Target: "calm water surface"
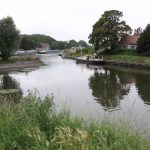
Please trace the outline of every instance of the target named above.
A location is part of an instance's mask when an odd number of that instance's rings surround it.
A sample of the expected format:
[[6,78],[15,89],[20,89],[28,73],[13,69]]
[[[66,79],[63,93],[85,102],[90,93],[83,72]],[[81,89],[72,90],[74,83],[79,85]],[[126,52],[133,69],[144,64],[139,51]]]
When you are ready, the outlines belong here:
[[72,115],[79,115],[87,119],[93,118],[91,119],[102,120],[105,116],[109,117],[113,120],[123,116],[128,118],[132,121],[133,125],[138,127],[149,128],[150,118],[150,72],[146,71],[139,71],[131,69],[127,69],[101,66],[97,67],[92,66],[88,66],[84,64],[78,64],[73,60],[63,59],[57,56],[53,55],[49,55],[45,56],[41,56],[41,59],[46,65],[39,68],[33,70],[29,69],[16,72],[4,73],[0,73],[0,89],[13,88],[19,88],[23,95],[27,95],[28,90],[33,90],[38,89],[40,96],[50,95],[53,94],[55,98],[54,99],[58,110],[64,107],[66,107],[70,109]]

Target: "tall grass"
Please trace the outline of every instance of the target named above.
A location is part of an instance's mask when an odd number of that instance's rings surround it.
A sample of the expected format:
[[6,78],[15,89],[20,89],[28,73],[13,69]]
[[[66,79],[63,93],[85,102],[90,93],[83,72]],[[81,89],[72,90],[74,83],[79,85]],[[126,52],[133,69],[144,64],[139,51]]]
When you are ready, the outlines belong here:
[[86,122],[81,119],[77,118],[70,118],[69,112],[63,111],[59,113],[59,114],[55,112],[55,106],[52,97],[45,97],[43,100],[32,93],[29,93],[29,95],[21,100],[19,104],[11,101],[1,101],[0,112],[0,149],[5,150],[22,150],[26,149],[41,150],[77,150],[136,150],[146,150],[150,149],[150,143],[136,132],[131,132],[132,130],[128,129],[128,127],[121,124],[112,125],[109,121],[107,123],[106,121],[100,124],[93,122]]

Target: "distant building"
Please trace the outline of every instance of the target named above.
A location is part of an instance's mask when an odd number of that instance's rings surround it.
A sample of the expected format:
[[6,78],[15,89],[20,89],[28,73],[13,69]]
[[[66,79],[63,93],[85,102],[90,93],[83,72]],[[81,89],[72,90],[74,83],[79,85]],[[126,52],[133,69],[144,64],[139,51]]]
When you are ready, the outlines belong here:
[[50,45],[47,43],[41,43],[42,48],[46,50],[50,50]]
[[44,51],[42,50],[46,51],[50,50],[50,45],[47,43],[39,43],[36,49],[38,51]]
[[78,46],[76,47],[71,47],[71,50],[79,50],[84,48],[86,47]]
[[129,35],[124,37],[123,37],[121,41],[122,46],[123,48],[132,49],[136,49],[137,45],[137,42],[140,36],[138,35]]
[[123,37],[121,40],[122,47],[128,49],[136,49],[137,47],[137,42],[139,38],[141,33],[142,33],[142,29],[140,28],[138,28],[134,30],[134,34],[132,35],[128,35]]

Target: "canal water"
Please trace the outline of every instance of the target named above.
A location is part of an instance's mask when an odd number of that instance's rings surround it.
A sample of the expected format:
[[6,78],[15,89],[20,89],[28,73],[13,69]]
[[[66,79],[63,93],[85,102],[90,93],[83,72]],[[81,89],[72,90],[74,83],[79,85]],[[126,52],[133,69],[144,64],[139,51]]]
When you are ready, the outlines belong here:
[[57,110],[60,110],[65,107],[70,110],[71,115],[77,115],[82,117],[85,119],[92,119],[100,121],[106,118],[113,120],[120,118],[128,119],[132,124],[138,128],[141,128],[145,130],[150,128],[150,72],[141,70],[129,69],[125,69],[117,67],[101,66],[94,66],[83,64],[77,64],[74,60],[64,59],[56,55],[48,54],[50,55],[43,55],[39,56],[41,60],[46,64],[38,68],[32,69],[23,69],[19,71],[15,72],[0,72],[0,89],[15,88],[19,88],[21,92],[24,96],[27,95],[29,90],[32,91],[38,90],[38,95],[43,97],[47,95],[53,95]]

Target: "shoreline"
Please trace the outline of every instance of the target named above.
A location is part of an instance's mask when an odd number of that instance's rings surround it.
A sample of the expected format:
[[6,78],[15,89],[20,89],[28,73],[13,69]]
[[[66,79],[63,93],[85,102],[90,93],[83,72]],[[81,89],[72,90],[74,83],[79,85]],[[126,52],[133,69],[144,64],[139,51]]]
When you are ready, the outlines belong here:
[[34,59],[30,60],[17,60],[14,62],[4,62],[0,63],[0,71],[9,71],[7,70],[12,71],[17,71],[21,69],[23,69],[35,67],[35,68],[41,66],[45,65],[44,64],[40,59]]
[[150,69],[150,64],[140,63],[135,63],[127,62],[113,61],[107,60],[103,62],[105,63],[103,64],[108,65],[119,66],[131,68],[144,69]]
[[[119,66],[130,68],[145,69],[150,69],[150,64],[142,63],[125,62],[124,60],[124,62],[122,61],[106,60],[105,60],[101,63],[97,64],[98,66],[102,65],[106,65]],[[64,57],[67,59],[77,60],[77,58],[69,57]],[[87,60],[83,61],[78,63],[81,63],[88,64]]]

